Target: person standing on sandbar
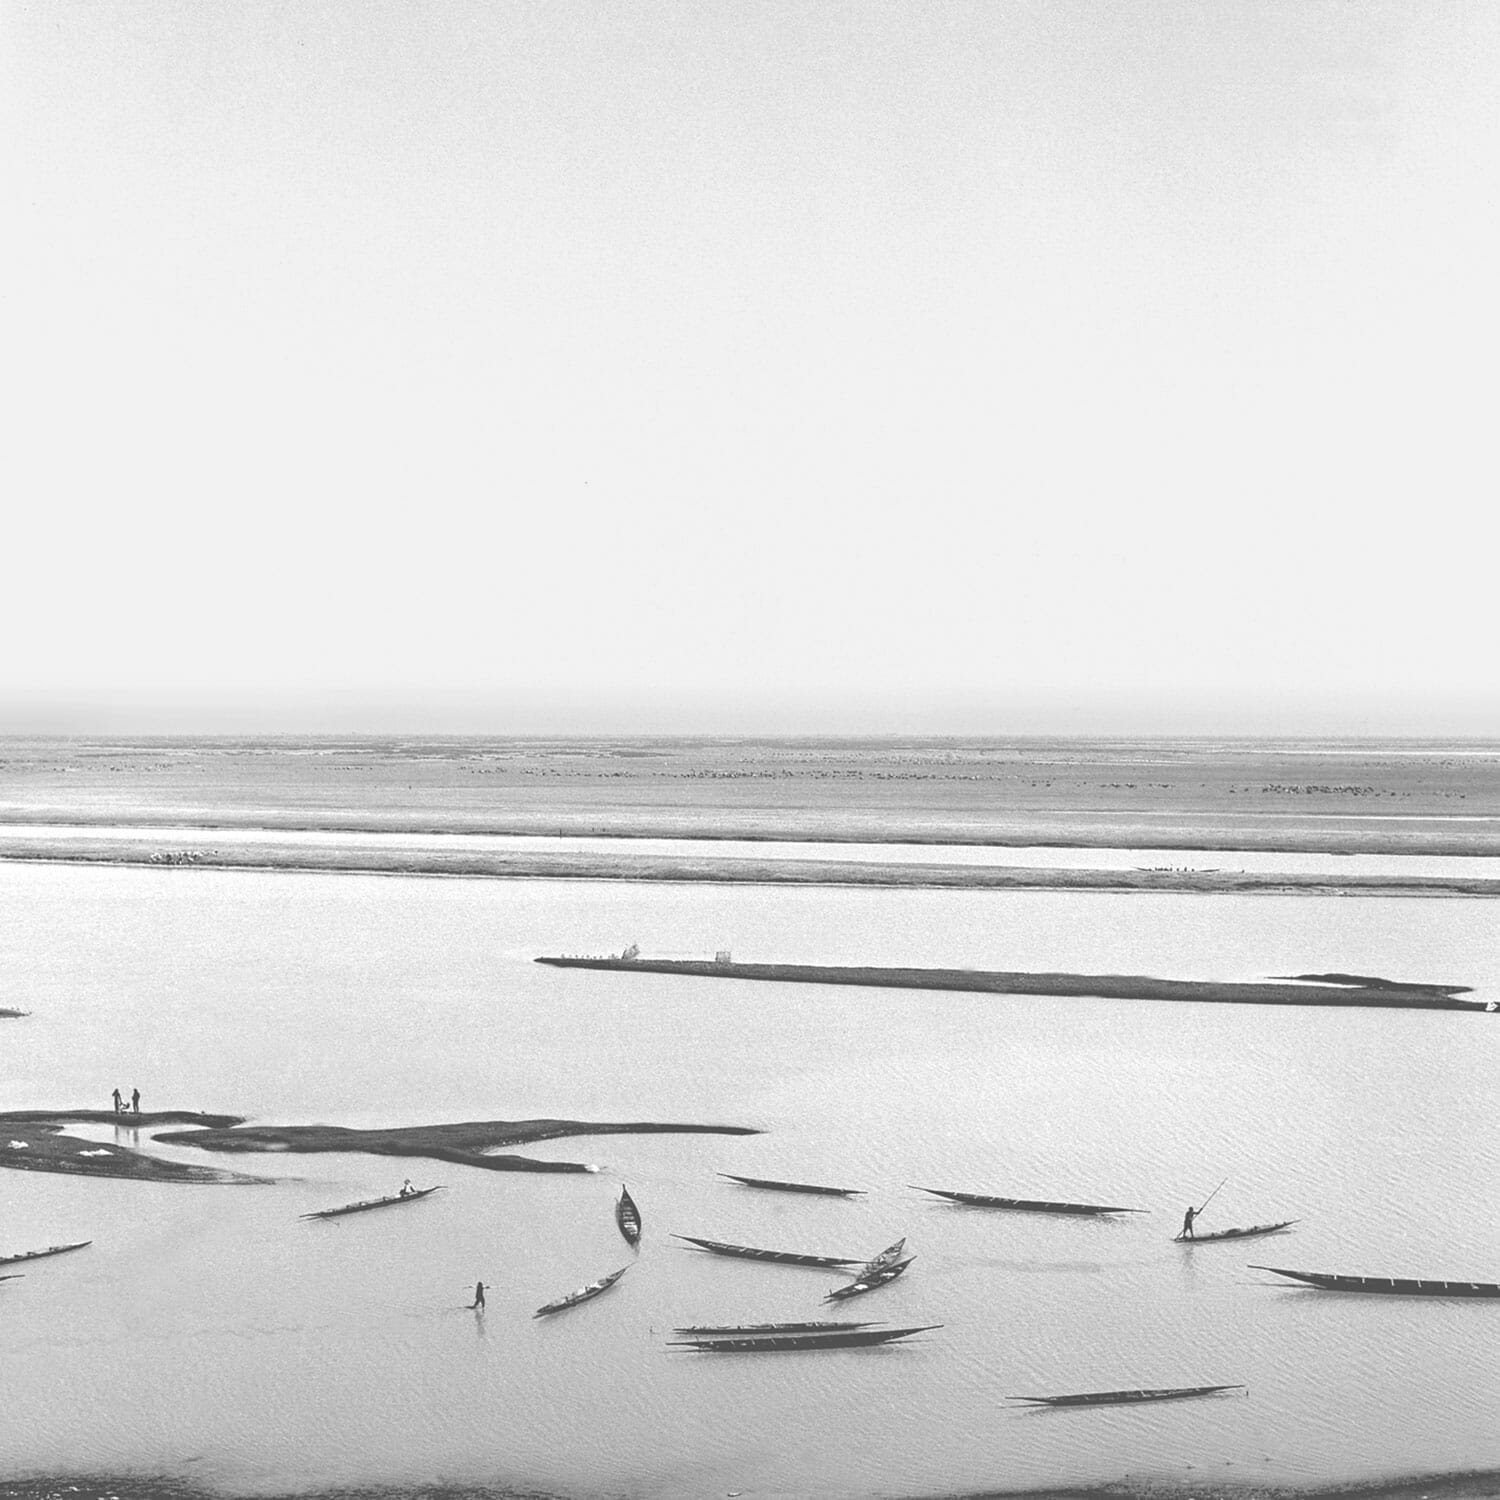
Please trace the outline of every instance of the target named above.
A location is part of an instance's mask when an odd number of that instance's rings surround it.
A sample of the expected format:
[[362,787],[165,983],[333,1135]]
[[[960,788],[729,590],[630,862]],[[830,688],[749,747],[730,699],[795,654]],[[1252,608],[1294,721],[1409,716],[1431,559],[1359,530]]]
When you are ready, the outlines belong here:
[[120,1090],[116,1087],[113,1091],[112,1095],[114,1106],[114,1110],[116,1114],[122,1113],[124,1101]]
[[131,1112],[138,1116],[140,1113],[139,1103],[140,1095],[138,1088],[133,1088],[131,1099]]

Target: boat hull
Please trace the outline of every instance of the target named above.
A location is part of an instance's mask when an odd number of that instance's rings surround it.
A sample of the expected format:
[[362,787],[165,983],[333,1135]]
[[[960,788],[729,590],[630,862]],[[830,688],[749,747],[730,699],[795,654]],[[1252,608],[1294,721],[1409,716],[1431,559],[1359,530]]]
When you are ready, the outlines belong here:
[[916,1189],[964,1206],[1030,1213],[1072,1216],[1102,1216],[1114,1214],[1147,1212],[1126,1207],[1037,1200],[1024,1200],[962,1192],[919,1187]]
[[642,1222],[638,1208],[627,1189],[622,1185],[615,1209],[616,1222],[622,1236],[632,1248],[638,1246],[642,1231]]
[[8,1265],[22,1263],[72,1252],[90,1246],[93,1241],[84,1241],[49,1247],[39,1250],[0,1257],[0,1265]]
[[719,1173],[720,1176],[744,1186],[764,1190],[817,1195],[845,1197],[863,1195],[864,1190],[753,1178],[735,1174]]
[[1128,1390],[1084,1393],[1049,1397],[1037,1396],[1011,1396],[1006,1399],[1026,1404],[1050,1407],[1082,1407],[1141,1403],[1189,1399],[1220,1394],[1228,1391],[1246,1389],[1240,1385],[1217,1385],[1202,1387]]
[[687,1236],[675,1235],[675,1237],[707,1253],[768,1263],[828,1269],[842,1269],[857,1265],[853,1259],[812,1255],[735,1245]]
[[1452,1281],[1354,1276],[1326,1273],[1311,1273],[1258,1265],[1250,1268],[1265,1270],[1301,1283],[1325,1290],[1373,1295],[1482,1299],[1500,1299],[1500,1284]]
[[593,1299],[610,1289],[625,1273],[627,1266],[562,1298],[542,1306],[534,1312],[533,1318],[539,1318],[557,1313],[582,1304]]
[[1211,1243],[1264,1236],[1283,1232],[1299,1221],[1281,1221],[1273,1224],[1228,1229],[1189,1236],[1181,1234],[1174,1237],[1174,1242],[1187,1245]]
[[727,1353],[764,1352],[782,1352],[876,1346],[911,1337],[919,1332],[929,1331],[942,1325],[925,1326],[893,1329],[867,1329],[839,1333],[770,1335],[763,1337],[697,1339],[678,1342],[674,1347],[688,1347],[703,1352]]
[[306,1220],[327,1220],[387,1207],[416,1202],[440,1190],[440,1185],[403,1195],[399,1194],[372,1200],[367,1200],[326,1210],[312,1212],[299,1216]]
[[824,1301],[841,1301],[873,1291],[887,1284],[904,1273],[914,1257],[909,1257],[865,1276],[843,1287],[835,1289],[825,1296]]

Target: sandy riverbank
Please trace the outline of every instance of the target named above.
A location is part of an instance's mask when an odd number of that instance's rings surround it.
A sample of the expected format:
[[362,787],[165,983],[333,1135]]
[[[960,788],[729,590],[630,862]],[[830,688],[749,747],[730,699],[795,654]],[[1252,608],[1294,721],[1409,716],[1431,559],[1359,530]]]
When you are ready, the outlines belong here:
[[[1027,1490],[999,1489],[926,1497],[917,1500],[1491,1500],[1500,1495],[1500,1472],[1488,1470],[1382,1479],[1341,1484],[1298,1486],[1208,1481],[1129,1480],[1101,1485]],[[406,1486],[365,1486],[247,1495],[231,1490],[218,1490],[167,1476],[38,1476],[0,1480],[0,1500],[574,1500],[563,1492],[513,1488],[502,1485],[439,1484]],[[619,1494],[641,1496],[645,1492],[625,1488]],[[876,1500],[876,1496],[850,1495],[849,1500]],[[742,1492],[750,1500],[762,1492],[753,1489]]]
[[1500,898],[1500,880],[1445,875],[1299,874],[1176,869],[1057,869],[936,863],[925,864],[633,854],[626,839],[616,854],[417,850],[347,847],[314,848],[260,842],[190,850],[191,858],[165,859],[160,839],[6,839],[0,827],[0,861],[181,868],[499,879],[981,890],[1061,890],[1111,893],[1160,892],[1239,895],[1269,894],[1452,898]]

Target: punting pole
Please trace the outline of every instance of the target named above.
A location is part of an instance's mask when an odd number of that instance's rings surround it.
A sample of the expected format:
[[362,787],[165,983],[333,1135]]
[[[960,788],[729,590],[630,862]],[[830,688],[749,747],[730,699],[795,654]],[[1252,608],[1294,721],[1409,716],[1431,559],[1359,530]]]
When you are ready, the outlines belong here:
[[1195,1211],[1195,1216],[1202,1213],[1211,1201],[1228,1181],[1228,1176],[1218,1185],[1204,1202],[1202,1206]]

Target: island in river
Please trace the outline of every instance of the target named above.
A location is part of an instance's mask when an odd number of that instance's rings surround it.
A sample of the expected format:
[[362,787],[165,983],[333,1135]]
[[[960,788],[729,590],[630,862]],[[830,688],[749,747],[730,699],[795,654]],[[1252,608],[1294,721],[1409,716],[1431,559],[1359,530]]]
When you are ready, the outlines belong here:
[[108,1145],[68,1135],[63,1128],[69,1123],[112,1124],[127,1131],[149,1126],[186,1125],[194,1128],[157,1133],[152,1139],[217,1152],[311,1153],[340,1152],[433,1159],[493,1171],[576,1173],[593,1171],[588,1164],[543,1160],[512,1154],[487,1154],[498,1147],[577,1136],[654,1133],[758,1134],[752,1126],[640,1122],[587,1122],[558,1119],[490,1121],[369,1129],[322,1126],[246,1126],[243,1117],[175,1111],[120,1115],[108,1110],[0,1112],[6,1148],[0,1152],[0,1167],[91,1176],[205,1184],[264,1183],[268,1179],[151,1156],[119,1143]]

